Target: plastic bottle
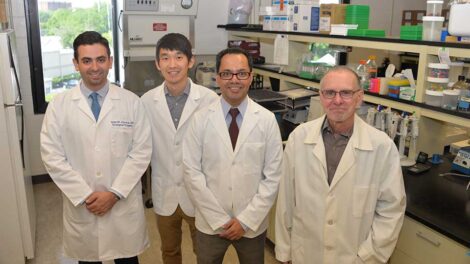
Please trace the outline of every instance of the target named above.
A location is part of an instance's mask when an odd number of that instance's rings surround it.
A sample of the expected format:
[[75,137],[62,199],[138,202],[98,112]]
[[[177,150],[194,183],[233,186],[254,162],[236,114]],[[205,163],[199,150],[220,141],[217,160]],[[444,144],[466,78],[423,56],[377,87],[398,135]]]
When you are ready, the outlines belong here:
[[452,89],[465,90],[467,89],[467,85],[465,80],[465,76],[461,75],[458,76],[458,81],[453,84]]
[[356,70],[357,75],[358,74],[361,86],[361,89],[362,87],[364,91],[368,91],[369,89],[370,81],[369,74],[366,63],[366,60],[360,60],[359,65]]
[[[466,83],[466,87],[460,91],[460,93],[458,105],[457,109],[461,112],[470,112],[470,79],[467,79],[465,85]],[[459,79],[460,81],[460,77],[459,75]]]
[[378,68],[376,62],[376,56],[374,55],[370,55],[368,58],[368,59],[367,63],[366,63],[369,74],[369,77],[370,79],[377,78],[377,72]]

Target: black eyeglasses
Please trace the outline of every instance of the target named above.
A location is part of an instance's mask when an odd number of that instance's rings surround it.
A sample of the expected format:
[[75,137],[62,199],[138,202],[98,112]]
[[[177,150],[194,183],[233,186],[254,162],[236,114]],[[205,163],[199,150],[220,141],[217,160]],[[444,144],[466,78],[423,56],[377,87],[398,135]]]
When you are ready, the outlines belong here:
[[238,80],[245,80],[249,78],[251,74],[251,72],[240,72],[236,73],[228,72],[220,72],[218,74],[222,80],[230,80],[234,77],[232,76],[236,76]]
[[356,89],[358,90],[343,90],[339,91],[331,90],[320,90],[320,91],[324,97],[328,99],[332,99],[336,97],[336,94],[339,94],[342,99],[351,99],[356,92],[360,91],[360,89]]

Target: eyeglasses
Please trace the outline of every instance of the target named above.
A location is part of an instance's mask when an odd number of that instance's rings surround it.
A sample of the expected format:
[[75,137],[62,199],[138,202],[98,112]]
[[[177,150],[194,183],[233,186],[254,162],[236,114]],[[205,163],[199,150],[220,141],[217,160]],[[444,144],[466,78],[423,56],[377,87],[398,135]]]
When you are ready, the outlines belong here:
[[351,99],[356,92],[360,91],[360,89],[356,90],[343,90],[339,91],[329,90],[320,90],[320,91],[324,97],[328,99],[332,99],[336,97],[336,94],[339,94],[342,99]]
[[232,76],[236,76],[238,80],[245,80],[249,78],[251,74],[251,72],[240,72],[236,73],[228,72],[220,72],[218,74],[222,80],[230,80],[234,77]]

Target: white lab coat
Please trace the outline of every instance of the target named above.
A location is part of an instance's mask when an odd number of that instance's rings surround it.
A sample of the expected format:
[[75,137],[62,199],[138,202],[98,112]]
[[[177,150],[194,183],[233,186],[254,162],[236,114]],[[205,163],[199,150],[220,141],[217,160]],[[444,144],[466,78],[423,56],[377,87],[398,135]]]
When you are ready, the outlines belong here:
[[[149,244],[143,208],[140,179],[149,164],[151,153],[150,127],[147,121],[144,108],[137,96],[125,89],[111,85],[103,103],[98,122],[96,123],[87,100],[81,92],[79,86],[56,96],[49,105],[44,119],[41,134],[41,152],[43,161],[50,176],[63,193],[63,235],[64,253],[67,257],[87,261],[109,260],[117,258],[131,257],[140,254]],[[123,196],[106,215],[99,217],[89,212],[82,202],[94,191],[103,191],[112,189]]]
[[282,261],[292,260],[292,264],[317,263],[341,264],[363,263],[386,263],[393,251],[403,222],[406,201],[399,155],[395,145],[386,134],[368,125],[357,116],[355,116],[353,133],[347,145],[330,186],[327,182],[327,171],[325,151],[321,130],[324,116],[300,126],[291,133],[285,150],[283,162],[283,175],[281,181],[276,213],[276,258]]
[[268,221],[267,215],[277,194],[280,177],[280,168],[282,157],[282,144],[278,125],[273,114],[248,98],[248,105],[240,128],[235,151],[233,150],[226,122],[224,117],[220,100],[197,113],[194,118],[183,142],[183,160],[185,172],[184,179],[186,187],[196,208],[196,228],[200,231],[210,235],[219,234],[222,226],[234,217],[246,225],[248,229],[244,236],[250,238],[258,236],[267,229]]
[[191,119],[196,111],[218,100],[219,98],[216,93],[205,87],[195,84],[189,79],[191,88],[179,122],[178,128],[176,129],[172,120],[166,99],[163,84],[151,90],[142,96],[142,101],[144,105],[152,127],[152,139],[153,149],[151,165],[152,165],[152,193],[153,207],[156,214],[167,216],[173,214],[179,204],[185,214],[194,217],[194,207],[191,202],[186,191],[183,180],[182,149],[182,141],[190,124]]

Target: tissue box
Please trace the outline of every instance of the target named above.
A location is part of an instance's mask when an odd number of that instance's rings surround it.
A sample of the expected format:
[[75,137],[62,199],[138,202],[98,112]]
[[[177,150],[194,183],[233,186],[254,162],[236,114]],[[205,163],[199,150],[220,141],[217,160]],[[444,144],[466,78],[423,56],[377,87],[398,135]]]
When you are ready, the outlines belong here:
[[290,29],[290,27],[289,16],[272,16],[271,26],[272,24],[271,30],[274,31],[289,31]]
[[272,29],[272,16],[268,15],[266,15],[265,17],[264,15],[263,22],[263,30],[266,31],[271,31]]
[[415,89],[411,87],[407,86],[400,88],[399,98],[404,100],[415,101]]

